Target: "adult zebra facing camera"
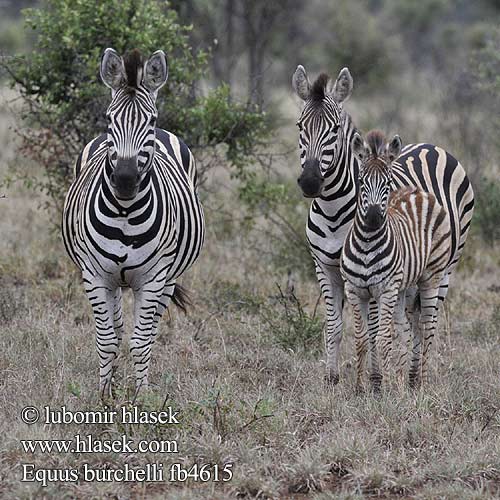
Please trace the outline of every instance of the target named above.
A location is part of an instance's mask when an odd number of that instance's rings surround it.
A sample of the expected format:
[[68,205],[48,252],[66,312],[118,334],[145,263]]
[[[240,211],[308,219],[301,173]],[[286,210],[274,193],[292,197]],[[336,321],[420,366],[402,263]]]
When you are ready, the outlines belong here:
[[94,139],[83,149],[76,162],[76,178],[70,188],[64,204],[62,227],[63,240],[68,254],[81,271],[85,289],[94,313],[99,360],[101,397],[110,397],[113,372],[116,366],[123,329],[121,289],[129,286],[134,294],[134,331],[130,340],[130,349],[135,369],[136,390],[147,387],[149,363],[159,320],[171,301],[185,310],[186,296],[176,280],[198,258],[204,239],[204,215],[196,190],[196,171],[194,159],[188,147],[176,136],[155,126],[157,117],[156,99],[158,91],[167,82],[168,68],[165,55],[161,49],[145,60],[137,49],[122,56],[109,47],[102,57],[100,71],[102,82],[111,89],[111,102],[107,110],[108,132]]
[[[304,103],[297,124],[301,171],[297,181],[304,196],[312,199],[306,229],[306,234],[326,308],[326,379],[329,384],[336,384],[339,380],[339,356],[343,330],[344,283],[340,271],[340,257],[345,238],[353,222],[357,200],[359,163],[352,150],[351,141],[356,129],[351,117],[344,108],[344,104],[349,98],[353,90],[353,79],[347,67],[343,68],[335,80],[322,73],[311,85],[304,67],[299,65],[292,77],[293,89]],[[440,147],[426,143],[406,145],[393,164],[393,187],[414,186],[434,195],[449,216],[451,227],[451,250],[450,259],[439,288],[439,300],[445,301],[450,278],[460,258],[467,238],[474,207],[474,193],[464,168],[452,155]],[[370,310],[376,305],[371,301]]]

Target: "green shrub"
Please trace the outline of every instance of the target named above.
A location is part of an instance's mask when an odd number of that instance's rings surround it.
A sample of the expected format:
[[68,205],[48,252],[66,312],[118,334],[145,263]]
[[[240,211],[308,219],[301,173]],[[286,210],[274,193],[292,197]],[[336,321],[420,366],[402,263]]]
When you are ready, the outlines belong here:
[[261,317],[266,325],[272,342],[285,349],[298,350],[309,352],[315,352],[320,351],[323,327],[323,321],[316,315],[317,309],[317,303],[312,315],[307,312],[303,305],[292,290],[284,292],[278,285],[278,295],[261,307]]
[[34,32],[36,50],[24,56],[9,59],[5,65],[25,104],[22,117],[26,126],[20,132],[22,136],[22,152],[41,166],[45,175],[41,178],[30,174],[22,165],[16,163],[11,178],[21,178],[28,186],[48,193],[51,205],[61,208],[64,195],[72,178],[72,165],[84,144],[106,129],[104,113],[110,98],[108,89],[101,83],[99,76],[100,57],[106,47],[112,47],[122,53],[137,46],[146,56],[161,48],[166,52],[169,63],[169,80],[158,96],[159,126],[179,135],[191,148],[213,147],[221,143],[227,144],[225,150],[226,160],[242,169],[266,131],[264,115],[256,110],[230,101],[227,87],[216,89],[207,96],[198,95],[197,84],[206,72],[208,55],[202,51],[194,54],[189,44],[188,35],[190,27],[179,25],[176,12],[165,3],[153,0],[46,0],[41,9],[29,9],[24,12],[27,28]]
[[245,182],[241,184],[239,191],[240,197],[247,209],[248,219],[250,226],[258,215],[263,215],[268,224],[257,230],[265,235],[265,240],[269,242],[269,257],[274,268],[286,274],[291,273],[298,273],[303,279],[314,279],[315,275],[314,267],[306,237],[306,223],[308,215],[309,203],[304,200],[295,184],[270,176],[260,175],[248,170]]

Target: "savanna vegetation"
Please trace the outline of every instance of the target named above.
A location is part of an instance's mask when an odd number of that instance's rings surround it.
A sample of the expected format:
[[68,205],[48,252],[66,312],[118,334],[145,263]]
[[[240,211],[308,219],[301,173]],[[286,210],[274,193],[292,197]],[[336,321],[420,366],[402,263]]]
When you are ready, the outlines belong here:
[[[500,494],[499,276],[500,204],[498,118],[500,114],[500,9],[494,0],[422,0],[248,1],[50,0],[3,3],[1,7],[0,217],[0,498],[150,498],[191,499],[268,498],[319,499],[348,498],[497,498]],[[325,313],[303,235],[308,207],[295,186],[299,168],[296,124],[301,102],[292,94],[290,78],[298,63],[314,75],[324,70],[334,76],[348,65],[354,78],[355,91],[346,108],[362,131],[375,127],[401,135],[403,142],[429,141],[441,145],[461,160],[473,181],[477,203],[470,236],[441,318],[431,365],[431,384],[422,392],[411,392],[393,382],[379,398],[355,393],[353,331],[347,307],[340,384],[332,389],[324,386],[322,334]],[[98,76],[98,58],[108,45],[120,51],[137,46],[147,54],[161,47],[169,56],[170,80],[159,96],[160,125],[182,137],[192,148],[202,175],[200,190],[207,218],[207,239],[200,259],[181,281],[191,292],[193,306],[186,316],[173,309],[162,322],[151,369],[152,394],[141,403],[143,409],[158,410],[168,404],[180,410],[180,425],[27,425],[19,419],[22,407],[66,407],[73,410],[99,409],[93,318],[78,275],[64,251],[58,228],[63,197],[72,177],[72,162],[85,143],[104,129],[103,116],[109,97]],[[20,481],[23,462],[46,468],[139,466],[154,462],[234,464],[234,477],[229,483],[75,483],[53,482],[46,487]],[[176,455],[100,453],[24,453],[20,439],[70,439],[77,434],[114,438],[123,434],[132,439],[178,439],[179,451]],[[125,341],[117,381],[117,408],[133,400],[133,369]],[[131,331],[131,296],[125,295],[127,333]]]

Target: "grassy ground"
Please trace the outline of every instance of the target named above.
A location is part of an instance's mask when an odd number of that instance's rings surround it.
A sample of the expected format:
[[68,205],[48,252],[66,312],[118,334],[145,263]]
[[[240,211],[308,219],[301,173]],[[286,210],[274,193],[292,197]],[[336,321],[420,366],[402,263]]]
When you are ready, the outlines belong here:
[[[160,410],[165,403],[180,411],[180,425],[168,426],[111,424],[25,425],[19,417],[24,406],[94,410],[102,408],[97,393],[97,358],[91,312],[76,273],[64,253],[58,234],[50,231],[54,223],[38,206],[41,201],[19,186],[5,191],[7,197],[0,200],[0,409],[0,498],[151,498],[188,499],[273,498],[307,499],[360,498],[494,498],[500,496],[500,387],[499,383],[500,291],[497,280],[500,263],[497,253],[473,237],[461,267],[454,280],[446,316],[442,319],[431,365],[432,382],[423,392],[412,392],[390,385],[380,399],[354,393],[354,353],[349,310],[343,347],[340,385],[328,390],[323,384],[323,355],[319,333],[324,313],[322,304],[313,318],[318,295],[317,282],[303,273],[294,278],[298,304],[288,291],[286,267],[277,267],[270,244],[258,227],[250,236],[212,208],[218,204],[209,199],[207,242],[201,257],[182,282],[192,291],[194,306],[186,317],[174,310],[162,323],[151,369],[152,393],[140,403],[145,410]],[[229,483],[75,483],[52,482],[47,486],[20,482],[23,462],[47,469],[78,468],[87,462],[96,467],[138,466],[152,462],[194,464],[234,464],[234,477]],[[178,439],[179,451],[176,455],[96,453],[90,455],[25,453],[20,444],[21,439],[71,439],[76,433],[114,439],[125,433],[131,439]],[[132,400],[133,370],[125,341],[117,378],[117,407]],[[1,120],[2,170],[7,159],[15,162],[8,116]],[[131,327],[131,297],[126,294],[127,332]]]

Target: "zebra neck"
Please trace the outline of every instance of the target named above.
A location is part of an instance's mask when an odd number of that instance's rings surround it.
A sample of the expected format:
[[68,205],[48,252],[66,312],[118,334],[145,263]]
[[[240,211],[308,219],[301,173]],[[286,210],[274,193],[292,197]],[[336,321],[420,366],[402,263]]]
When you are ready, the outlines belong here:
[[354,220],[352,232],[353,238],[359,251],[366,254],[372,253],[377,251],[377,249],[383,249],[390,238],[390,234],[389,233],[390,229],[387,218],[385,218],[381,226],[375,230],[368,227],[357,210]]
[[356,204],[357,194],[358,163],[351,149],[350,144],[352,136],[356,130],[349,115],[344,112],[343,119],[343,135],[344,139],[341,144],[335,165],[331,167],[325,177],[324,188],[321,196],[315,199],[314,203],[320,208],[321,212],[330,215],[344,213],[351,210],[351,219],[354,214],[353,210]]
[[105,211],[107,216],[114,217],[121,217],[128,216],[144,209],[152,201],[152,191],[155,180],[152,174],[152,168],[148,170],[142,180],[138,191],[135,197],[129,200],[125,200],[115,197],[110,181],[110,176],[112,172],[112,167],[107,159],[101,180],[101,185],[102,189],[99,190],[98,201],[100,208]]

